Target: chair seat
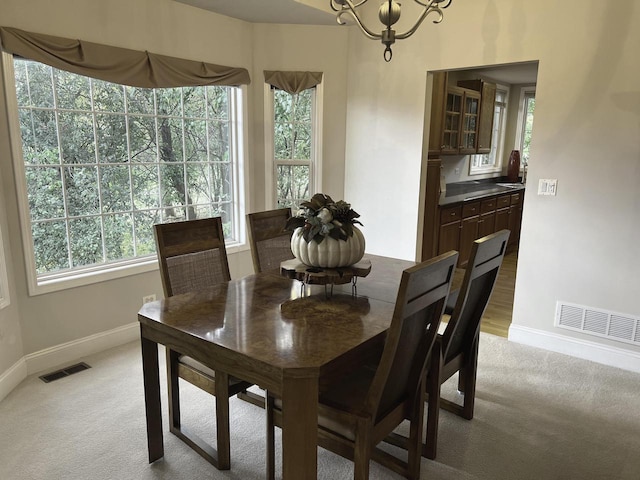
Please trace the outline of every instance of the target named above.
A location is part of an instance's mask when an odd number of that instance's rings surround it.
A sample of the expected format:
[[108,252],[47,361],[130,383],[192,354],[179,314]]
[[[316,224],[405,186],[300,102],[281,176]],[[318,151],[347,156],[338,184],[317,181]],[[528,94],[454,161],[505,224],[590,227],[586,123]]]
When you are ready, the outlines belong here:
[[[318,427],[329,430],[350,440],[355,440],[355,421],[336,420],[336,416],[340,416],[339,412],[345,412],[352,416],[359,416],[366,417],[366,414],[360,411],[365,402],[370,387],[376,372],[376,365],[369,365],[361,368],[356,371],[342,377],[340,381],[331,384],[329,390],[320,394],[318,409]],[[275,397],[274,406],[276,410],[282,411],[282,399]]]
[[[215,372],[211,369],[193,358],[186,355],[181,355],[178,360],[182,364],[186,365],[202,374],[206,375],[212,379],[215,379]],[[229,376],[229,386],[231,391],[233,386],[243,383],[247,383],[233,376]]]

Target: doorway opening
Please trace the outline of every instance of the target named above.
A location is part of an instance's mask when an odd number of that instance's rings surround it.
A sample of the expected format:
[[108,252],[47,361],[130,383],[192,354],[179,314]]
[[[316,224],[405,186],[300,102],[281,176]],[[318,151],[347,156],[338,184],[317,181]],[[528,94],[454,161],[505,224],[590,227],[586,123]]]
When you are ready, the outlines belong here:
[[[423,188],[423,222],[421,250],[423,260],[452,249],[461,251],[458,275],[461,281],[471,244],[474,240],[504,228],[511,230],[509,247],[489,305],[483,318],[481,330],[507,338],[512,315],[522,210],[526,190],[526,175],[529,162],[535,162],[535,155],[530,155],[538,66],[538,61],[511,64],[454,69],[443,72],[429,72],[431,90],[426,101],[423,169],[427,171]],[[522,159],[517,182],[511,182],[512,191],[507,191],[507,168],[512,150],[519,150]],[[492,199],[500,205],[492,206]]]

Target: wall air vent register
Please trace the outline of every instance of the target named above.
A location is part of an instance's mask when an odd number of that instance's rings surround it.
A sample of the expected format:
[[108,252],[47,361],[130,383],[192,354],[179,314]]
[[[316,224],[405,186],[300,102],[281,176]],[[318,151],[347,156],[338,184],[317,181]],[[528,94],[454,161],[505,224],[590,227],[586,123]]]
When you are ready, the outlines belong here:
[[640,317],[636,317],[626,314],[617,313],[595,308],[562,302],[558,302],[556,307],[555,326],[566,329],[636,345],[640,345]]

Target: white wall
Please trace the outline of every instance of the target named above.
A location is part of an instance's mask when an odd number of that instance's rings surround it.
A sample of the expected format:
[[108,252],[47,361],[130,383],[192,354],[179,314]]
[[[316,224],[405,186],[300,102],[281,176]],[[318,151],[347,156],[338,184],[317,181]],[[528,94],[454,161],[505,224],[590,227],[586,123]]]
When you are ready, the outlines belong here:
[[253,190],[257,203],[254,210],[260,210],[272,207],[261,202],[265,196],[264,187],[265,163],[264,130],[264,103],[263,99],[264,70],[307,71],[323,71],[322,133],[323,141],[321,148],[322,153],[321,192],[328,194],[337,200],[343,198],[344,178],[344,159],[347,93],[345,88],[347,72],[346,49],[348,30],[339,26],[329,27],[263,24],[255,24],[254,30],[252,91],[256,100],[252,106],[254,108],[253,143]]
[[640,316],[639,285],[640,258],[638,250],[640,198],[640,90],[637,79],[640,73],[636,47],[640,44],[640,9],[637,2],[625,0],[612,5],[594,1],[477,0],[473,2],[453,2],[439,26],[426,22],[412,38],[396,43],[392,63],[381,62],[382,46],[354,30],[350,39],[345,196],[363,213],[370,253],[416,258],[416,243],[421,234],[418,228],[425,73],[430,71],[539,60],[535,121],[530,155],[537,160],[530,166],[528,186],[536,186],[539,178],[558,178],[558,194],[554,197],[538,196],[528,187],[525,202],[513,321],[515,331],[543,333],[588,342],[623,350],[640,366],[640,347],[556,329],[553,324],[556,302],[560,300]]

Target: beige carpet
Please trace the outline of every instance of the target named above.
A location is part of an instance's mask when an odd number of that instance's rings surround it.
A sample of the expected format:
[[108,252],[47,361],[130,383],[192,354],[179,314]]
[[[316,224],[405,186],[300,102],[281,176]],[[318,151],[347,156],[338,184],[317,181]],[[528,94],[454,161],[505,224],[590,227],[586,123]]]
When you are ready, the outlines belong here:
[[[465,421],[447,412],[441,414],[439,453],[436,461],[422,460],[421,479],[547,480],[640,479],[640,375],[508,342],[502,338],[483,334],[481,342],[476,414],[472,421]],[[232,469],[224,473],[216,470],[168,432],[165,413],[165,458],[150,466],[147,461],[140,350],[136,342],[82,359],[93,368],[47,384],[33,376],[23,382],[0,403],[0,480],[215,479],[264,479],[264,411],[234,398],[231,403]],[[214,431],[212,398],[186,386],[183,390],[188,397],[184,402],[185,424],[198,424],[203,434]],[[318,450],[319,478],[334,480],[352,478],[352,463],[323,450]],[[400,477],[372,462],[371,479],[394,479]],[[455,395],[451,381],[446,387],[447,393]],[[163,407],[167,401],[163,390]]]

